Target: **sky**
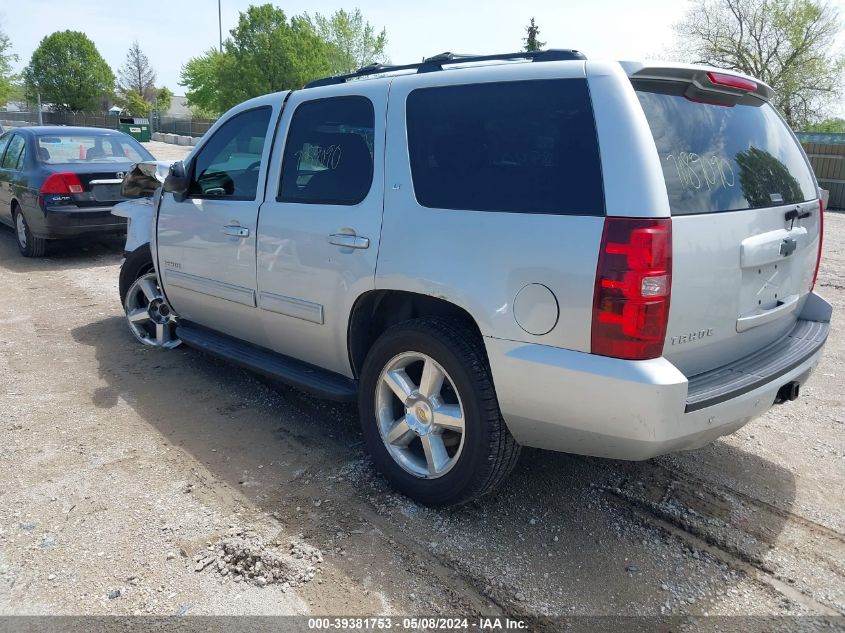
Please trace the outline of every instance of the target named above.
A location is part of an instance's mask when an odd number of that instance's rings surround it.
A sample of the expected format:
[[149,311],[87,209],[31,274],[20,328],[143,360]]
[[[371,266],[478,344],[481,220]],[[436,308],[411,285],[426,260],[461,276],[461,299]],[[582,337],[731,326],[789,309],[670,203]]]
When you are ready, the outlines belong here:
[[[472,53],[512,52],[522,49],[525,26],[533,16],[541,29],[540,38],[550,48],[576,48],[593,58],[634,59],[658,55],[672,40],[671,24],[681,16],[685,3],[677,0],[592,0],[588,2],[499,0],[450,2],[419,0],[412,2],[397,0],[357,0],[345,6],[337,0],[275,1],[290,16],[305,12],[329,14],[340,8],[360,8],[366,19],[378,29],[386,27],[388,37],[387,54],[393,63],[410,63],[441,52]],[[16,68],[23,69],[43,37],[57,30],[79,30],[86,33],[115,72],[123,64],[128,48],[136,38],[158,73],[158,85],[166,85],[178,95],[185,92],[178,84],[180,67],[189,59],[218,44],[218,0],[137,0],[133,2],[111,2],[107,0],[0,0],[0,27],[11,37],[13,50],[20,58]],[[237,21],[239,11],[244,11],[249,4],[260,4],[263,0],[221,0],[224,38]]]
[[[446,51],[458,53],[497,53],[521,50],[526,25],[533,16],[540,28],[540,40],[549,48],[576,48],[592,59],[665,59],[664,51],[674,43],[672,24],[679,20],[688,4],[682,0],[532,0],[443,1],[357,0],[345,6],[336,0],[275,1],[290,16],[305,12],[329,15],[338,9],[359,7],[367,20],[377,28],[387,28],[387,54],[393,63],[410,63]],[[23,69],[43,37],[57,30],[79,30],[86,33],[115,72],[124,63],[127,49],[136,38],[159,76],[157,86],[165,85],[179,96],[185,89],[178,85],[180,67],[189,59],[218,44],[218,0],[136,0],[130,3],[105,0],[0,0],[0,28],[11,37],[13,52],[19,56],[17,70]],[[249,4],[261,4],[262,0],[221,0],[223,39]],[[845,0],[833,0],[840,10],[845,16]]]

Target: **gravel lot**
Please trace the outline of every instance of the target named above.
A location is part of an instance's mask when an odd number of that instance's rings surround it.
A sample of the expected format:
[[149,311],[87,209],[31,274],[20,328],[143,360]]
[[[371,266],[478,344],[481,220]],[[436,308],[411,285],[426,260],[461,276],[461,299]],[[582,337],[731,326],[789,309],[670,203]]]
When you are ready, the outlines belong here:
[[192,147],[182,146],[156,141],[141,143],[153,154],[156,159],[164,161],[169,160],[182,160],[187,156]]
[[[121,241],[75,242],[54,246],[43,260],[20,258],[10,230],[0,229],[0,567],[0,614],[506,614],[510,615],[765,614],[845,614],[845,426],[845,334],[839,324],[845,311],[845,215],[828,213],[819,291],[835,305],[834,325],[823,362],[798,401],[774,409],[736,433],[702,450],[631,464],[526,449],[514,475],[496,495],[458,509],[429,510],[392,493],[368,465],[354,408],[315,400],[184,348],[162,353],[136,345],[124,323],[116,291]],[[163,159],[183,157],[186,149],[151,142],[150,149]]]

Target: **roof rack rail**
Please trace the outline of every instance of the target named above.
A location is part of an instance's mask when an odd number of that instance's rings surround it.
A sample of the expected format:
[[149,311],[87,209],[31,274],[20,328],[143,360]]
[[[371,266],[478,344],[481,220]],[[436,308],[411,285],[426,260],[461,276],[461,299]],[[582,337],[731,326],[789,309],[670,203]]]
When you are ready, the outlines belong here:
[[365,66],[351,73],[323,78],[312,81],[305,85],[305,88],[342,84],[351,79],[355,79],[377,74],[407,70],[414,70],[418,73],[430,72],[443,70],[443,65],[491,61],[524,59],[536,62],[575,60],[586,60],[586,56],[579,51],[572,49],[548,49],[550,50],[483,55],[464,55],[446,52],[427,58],[419,63],[400,65],[387,65],[376,63]]

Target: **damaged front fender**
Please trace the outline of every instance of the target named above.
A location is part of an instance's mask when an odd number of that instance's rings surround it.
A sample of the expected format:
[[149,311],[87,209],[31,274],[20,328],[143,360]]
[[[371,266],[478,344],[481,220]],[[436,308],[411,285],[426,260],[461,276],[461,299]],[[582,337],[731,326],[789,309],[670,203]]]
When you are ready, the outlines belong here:
[[153,234],[154,212],[161,194],[161,185],[169,172],[170,163],[162,161],[149,161],[136,164],[124,177],[121,187],[121,191],[124,196],[131,198],[114,206],[111,211],[112,215],[127,218],[127,239],[124,249],[126,253],[131,252],[142,246],[151,242]]

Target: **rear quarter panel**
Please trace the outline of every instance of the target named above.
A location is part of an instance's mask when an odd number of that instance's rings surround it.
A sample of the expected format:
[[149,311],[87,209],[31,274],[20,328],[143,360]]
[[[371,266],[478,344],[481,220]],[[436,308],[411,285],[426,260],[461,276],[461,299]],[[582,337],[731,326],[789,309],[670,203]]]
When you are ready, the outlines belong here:
[[[542,344],[589,353],[592,300],[598,251],[604,222],[604,217],[528,214],[427,208],[419,204],[414,193],[407,148],[406,123],[406,99],[415,88],[477,82],[584,77],[583,61],[505,66],[407,76],[393,81],[390,94],[385,165],[385,208],[375,288],[404,290],[441,298],[465,309],[475,320],[484,336]],[[520,289],[531,283],[547,286],[557,298],[559,320],[546,335],[532,335],[521,328],[514,317],[513,302]]]
[[669,203],[658,154],[647,120],[629,78],[618,62],[586,61],[585,66],[595,117],[601,157],[607,215],[626,217],[670,217]]

